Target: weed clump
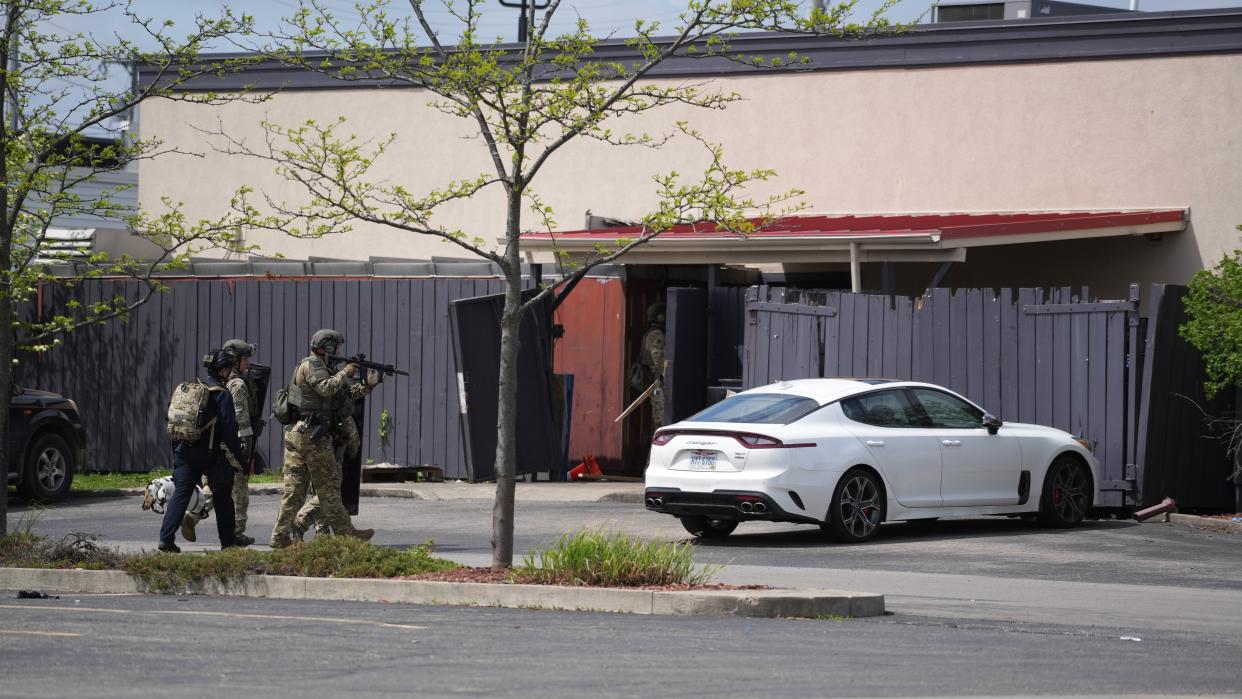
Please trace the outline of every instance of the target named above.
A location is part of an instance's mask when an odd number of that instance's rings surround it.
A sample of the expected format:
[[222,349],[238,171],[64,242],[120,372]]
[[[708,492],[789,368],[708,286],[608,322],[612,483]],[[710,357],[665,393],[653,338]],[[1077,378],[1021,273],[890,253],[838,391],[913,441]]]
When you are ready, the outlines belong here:
[[102,546],[97,543],[98,536],[74,531],[58,539],[50,539],[32,534],[29,530],[20,530],[0,538],[0,566],[34,568],[77,568],[97,570],[119,568],[125,556],[114,550]]
[[719,566],[696,567],[693,561],[693,548],[688,544],[646,540],[615,532],[583,531],[563,535],[546,550],[529,552],[514,573],[515,581],[567,585],[618,587],[633,587],[706,584],[719,570]]

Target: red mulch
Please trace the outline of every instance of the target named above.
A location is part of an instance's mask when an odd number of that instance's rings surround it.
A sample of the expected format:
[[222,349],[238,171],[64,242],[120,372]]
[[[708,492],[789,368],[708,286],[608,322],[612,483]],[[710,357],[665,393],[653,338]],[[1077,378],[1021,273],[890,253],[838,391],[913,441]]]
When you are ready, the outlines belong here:
[[[544,584],[537,581],[512,578],[512,571],[478,567],[463,567],[450,570],[420,574],[399,578],[405,580],[420,580],[450,582],[465,582],[511,584]],[[676,584],[637,587],[633,589],[671,591],[751,590],[758,589],[768,589],[765,585],[733,585],[709,583],[700,585]]]

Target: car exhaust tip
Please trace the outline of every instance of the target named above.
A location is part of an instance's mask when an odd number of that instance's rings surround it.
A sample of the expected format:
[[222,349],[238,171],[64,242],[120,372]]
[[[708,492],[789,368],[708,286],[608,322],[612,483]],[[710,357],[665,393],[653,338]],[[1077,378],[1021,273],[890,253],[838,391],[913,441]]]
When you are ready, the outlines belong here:
[[645,499],[645,503],[647,507],[655,507],[655,502],[653,498],[649,497]]
[[765,503],[761,502],[756,502],[753,506],[753,511],[757,513],[763,513],[767,511],[767,507]]
[[656,497],[652,499],[652,501],[655,507],[663,507],[664,501],[662,497]]
[[752,512],[755,506],[749,501],[742,501],[738,506],[741,511],[746,512]]

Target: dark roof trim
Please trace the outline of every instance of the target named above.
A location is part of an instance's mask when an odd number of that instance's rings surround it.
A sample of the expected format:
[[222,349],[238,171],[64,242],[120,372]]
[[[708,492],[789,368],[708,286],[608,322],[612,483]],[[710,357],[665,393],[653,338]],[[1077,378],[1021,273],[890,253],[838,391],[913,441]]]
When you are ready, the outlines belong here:
[[[748,55],[784,57],[792,50],[811,59],[811,70],[855,70],[885,68],[907,68],[996,63],[1109,59],[1209,53],[1242,53],[1242,8],[1233,9],[1130,13],[923,25],[904,35],[860,40],[847,40],[764,33],[743,34],[733,43],[737,50]],[[186,86],[187,91],[235,91],[247,86],[256,89],[347,89],[394,86],[381,81],[345,82],[267,61],[251,66],[242,73],[225,77],[205,76]],[[755,73],[763,71],[721,59],[671,59],[650,74],[654,77]],[[637,54],[620,40],[601,41],[595,53],[601,60],[622,61],[638,60]],[[153,75],[139,66],[140,80],[149,81]],[[217,60],[244,54],[213,54]]]

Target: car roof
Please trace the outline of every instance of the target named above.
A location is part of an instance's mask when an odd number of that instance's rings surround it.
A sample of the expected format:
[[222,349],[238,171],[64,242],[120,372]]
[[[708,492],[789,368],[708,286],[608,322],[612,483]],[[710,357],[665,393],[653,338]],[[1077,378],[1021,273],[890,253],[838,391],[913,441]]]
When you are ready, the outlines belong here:
[[940,389],[941,387],[926,383],[893,379],[873,378],[810,378],[788,380],[750,389],[739,394],[786,394],[810,398],[824,404],[857,394],[867,392],[881,387],[926,386]]

